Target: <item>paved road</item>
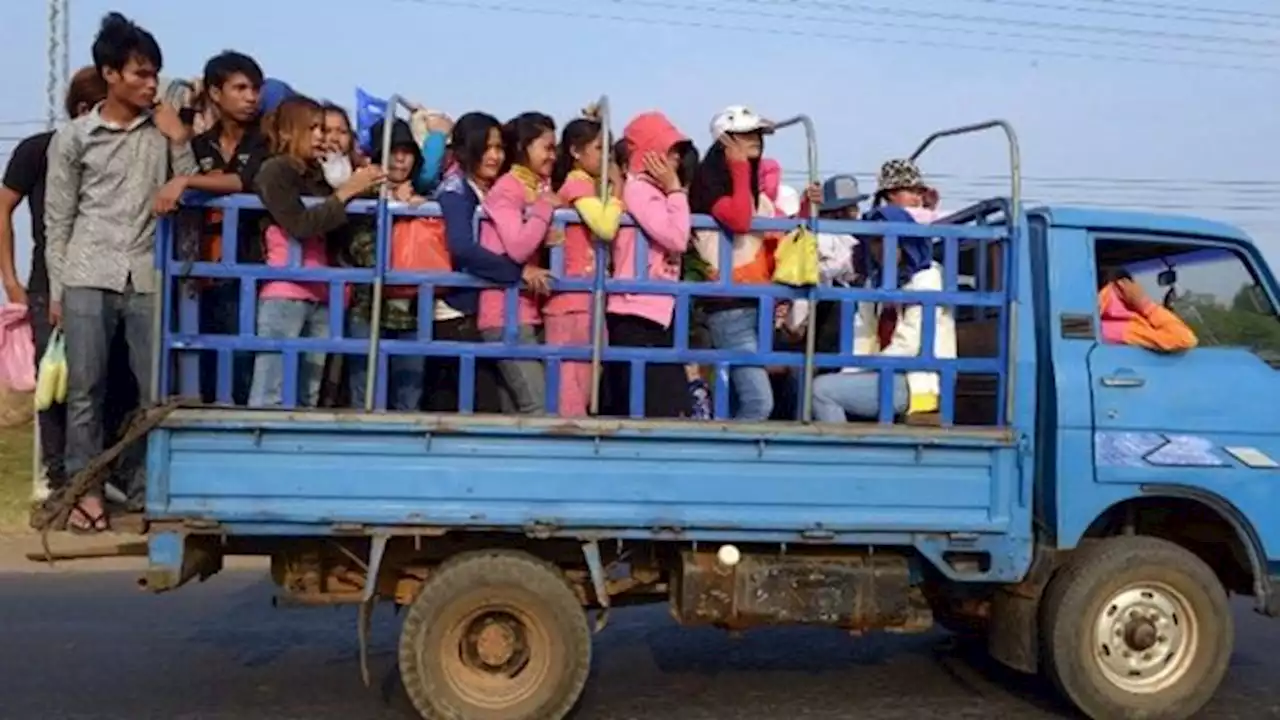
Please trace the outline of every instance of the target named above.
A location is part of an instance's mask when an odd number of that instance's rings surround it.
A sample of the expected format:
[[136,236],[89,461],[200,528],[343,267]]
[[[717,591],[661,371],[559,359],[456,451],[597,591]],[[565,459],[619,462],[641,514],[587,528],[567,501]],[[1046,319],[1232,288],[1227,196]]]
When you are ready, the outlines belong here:
[[[206,583],[166,597],[146,595],[136,589],[134,571],[85,571],[85,564],[49,571],[0,574],[0,716],[5,720],[89,719],[100,720],[304,720],[399,719],[413,717],[394,682],[394,652],[398,623],[389,610],[379,616],[375,626],[373,668],[381,686],[365,691],[357,673],[354,612],[348,609],[275,610],[269,605],[270,587],[259,569],[232,569]],[[905,720],[982,718],[1044,719],[1073,717],[1038,682],[938,651],[940,635],[851,639],[839,632],[799,630],[757,631],[736,640],[713,630],[683,630],[674,625],[660,606],[619,611],[597,643],[595,673],[578,716],[582,720],[670,719]],[[1240,606],[1237,612],[1239,643],[1229,680],[1204,716],[1206,720],[1280,718],[1280,628]]]

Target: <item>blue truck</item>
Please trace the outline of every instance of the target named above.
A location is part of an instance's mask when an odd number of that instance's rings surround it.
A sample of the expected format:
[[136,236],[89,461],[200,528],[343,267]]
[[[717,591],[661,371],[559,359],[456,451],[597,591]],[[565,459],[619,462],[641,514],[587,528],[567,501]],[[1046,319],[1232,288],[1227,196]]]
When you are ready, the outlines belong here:
[[[1189,718],[1211,698],[1226,672],[1234,643],[1230,595],[1248,595],[1260,614],[1280,613],[1280,351],[1279,288],[1257,247],[1234,226],[1185,217],[1021,204],[1016,139],[1006,124],[994,122],[939,132],[920,145],[917,157],[938,139],[999,127],[1010,134],[1012,193],[969,207],[930,227],[946,279],[943,292],[904,292],[888,273],[878,289],[608,279],[602,251],[594,280],[561,280],[559,287],[594,292],[653,292],[676,296],[675,348],[583,347],[434,341],[425,322],[416,341],[345,338],[342,293],[347,284],[420,285],[424,315],[434,287],[484,286],[469,275],[394,271],[387,267],[387,229],[393,217],[438,215],[438,207],[354,203],[350,212],[374,216],[379,229],[376,267],[307,269],[235,262],[239,217],[261,207],[250,195],[193,201],[196,210],[221,209],[227,259],[214,263],[180,257],[173,222],[160,235],[157,254],[164,278],[157,392],[169,398],[198,394],[199,363],[216,361],[218,403],[172,407],[148,434],[147,588],[160,593],[217,573],[228,555],[268,556],[281,600],[293,605],[357,605],[363,652],[369,613],[381,601],[405,608],[398,663],[408,696],[423,718],[559,719],[572,710],[589,676],[593,639],[614,607],[665,601],[678,622],[737,630],[776,624],[826,625],[853,631],[922,632],[937,624],[982,643],[999,662],[1026,673],[1044,673],[1088,718]],[[881,372],[882,407],[887,408],[891,372],[927,368],[942,377],[941,407],[934,415],[845,424],[728,421],[728,370],[735,365],[784,366],[809,382],[822,368],[861,366]],[[540,358],[554,398],[560,361],[631,364],[632,417],[574,419],[473,414],[470,386],[478,359]],[[371,357],[369,409],[236,408],[230,404],[234,355],[247,352],[283,353],[288,388],[304,351]],[[777,303],[798,300],[839,303],[843,322],[838,353],[774,349],[768,323],[761,322],[759,353],[689,348],[691,304],[710,296],[752,298],[770,319]],[[1200,346],[1172,356],[1102,340],[1098,307],[1099,273],[1121,267],[1196,329]],[[915,303],[954,310],[959,357],[854,357],[848,331],[857,302]],[[331,338],[281,340],[253,336],[256,285],[269,278],[326,282],[331,290]],[[459,414],[385,412],[387,358],[396,355],[458,357],[462,379]],[[716,420],[646,420],[639,409],[646,362],[714,367]],[[231,336],[199,333],[198,295],[185,289],[198,277],[239,283],[242,330]],[[784,231],[806,221],[826,232],[882,237],[887,248],[918,225],[811,220],[758,220],[760,231]]]

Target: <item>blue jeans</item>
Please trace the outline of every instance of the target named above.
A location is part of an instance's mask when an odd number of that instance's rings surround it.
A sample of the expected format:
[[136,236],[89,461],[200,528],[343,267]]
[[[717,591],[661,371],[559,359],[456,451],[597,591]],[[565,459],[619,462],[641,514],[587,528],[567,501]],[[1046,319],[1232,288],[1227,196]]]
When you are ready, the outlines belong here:
[[[877,419],[879,415],[879,373],[874,370],[855,373],[836,373],[821,375],[813,381],[813,419],[819,422],[841,423],[847,421],[847,415],[862,419]],[[906,410],[910,394],[903,374],[896,374],[893,381],[893,401],[895,414],[900,414]]]
[[[399,411],[419,411],[422,399],[426,361],[422,356],[404,355],[389,355],[388,360],[387,395],[387,409]],[[353,408],[364,409],[366,400],[366,385],[368,374],[368,356],[363,354],[346,356],[351,403]],[[352,317],[349,322],[348,338],[366,339],[370,338],[370,326],[366,319]],[[383,330],[380,338],[392,340],[416,340],[417,330]]]
[[[257,337],[282,339],[323,338],[329,336],[328,306],[311,301],[284,299],[267,299],[259,301],[257,313]],[[284,360],[282,353],[263,353],[256,354],[249,400],[250,407],[269,407],[283,405]],[[299,358],[297,377],[298,382],[297,407],[314,407],[318,404],[325,363],[325,353],[304,353]]]
[[[65,474],[70,478],[83,469],[104,450],[104,414],[108,384],[120,381],[110,377],[109,369],[113,340],[119,326],[123,324],[128,347],[129,363],[142,395],[149,393],[152,367],[152,311],[156,295],[136,293],[130,286],[122,293],[92,288],[64,288],[62,324],[66,346],[68,376]],[[140,502],[145,490],[144,446],[138,443],[130,452],[128,460],[130,471],[127,493],[131,501]]]
[[[734,419],[749,421],[766,421],[772,415],[774,401],[771,382],[767,371],[762,367],[747,367],[734,365],[731,370],[732,391],[735,401]],[[712,344],[716,349],[745,351],[754,353],[759,351],[758,325],[759,309],[754,307],[719,310],[707,314],[707,323],[710,330]]]

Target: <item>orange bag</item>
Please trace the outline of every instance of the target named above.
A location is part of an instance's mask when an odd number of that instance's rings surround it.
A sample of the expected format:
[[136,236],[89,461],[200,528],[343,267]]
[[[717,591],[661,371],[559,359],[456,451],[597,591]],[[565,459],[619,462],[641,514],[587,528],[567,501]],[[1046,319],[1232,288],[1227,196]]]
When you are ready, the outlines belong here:
[[[395,271],[417,271],[450,272],[453,268],[448,250],[444,223],[441,218],[400,218],[393,223],[390,245],[389,269]],[[417,297],[419,286],[401,286],[386,286],[384,296],[389,299],[407,299]]]

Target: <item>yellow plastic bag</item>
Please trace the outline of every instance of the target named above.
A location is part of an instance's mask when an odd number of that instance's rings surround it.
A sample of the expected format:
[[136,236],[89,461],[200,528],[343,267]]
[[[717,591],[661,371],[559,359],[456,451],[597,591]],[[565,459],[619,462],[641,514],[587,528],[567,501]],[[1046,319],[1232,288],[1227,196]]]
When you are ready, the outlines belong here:
[[60,330],[54,330],[38,368],[35,398],[36,410],[41,411],[49,409],[53,404],[65,402],[67,393],[67,367],[64,336]]
[[818,285],[820,277],[818,262],[818,248],[816,236],[806,227],[800,227],[790,233],[779,242],[775,252],[775,268],[772,280],[777,283],[796,287]]

